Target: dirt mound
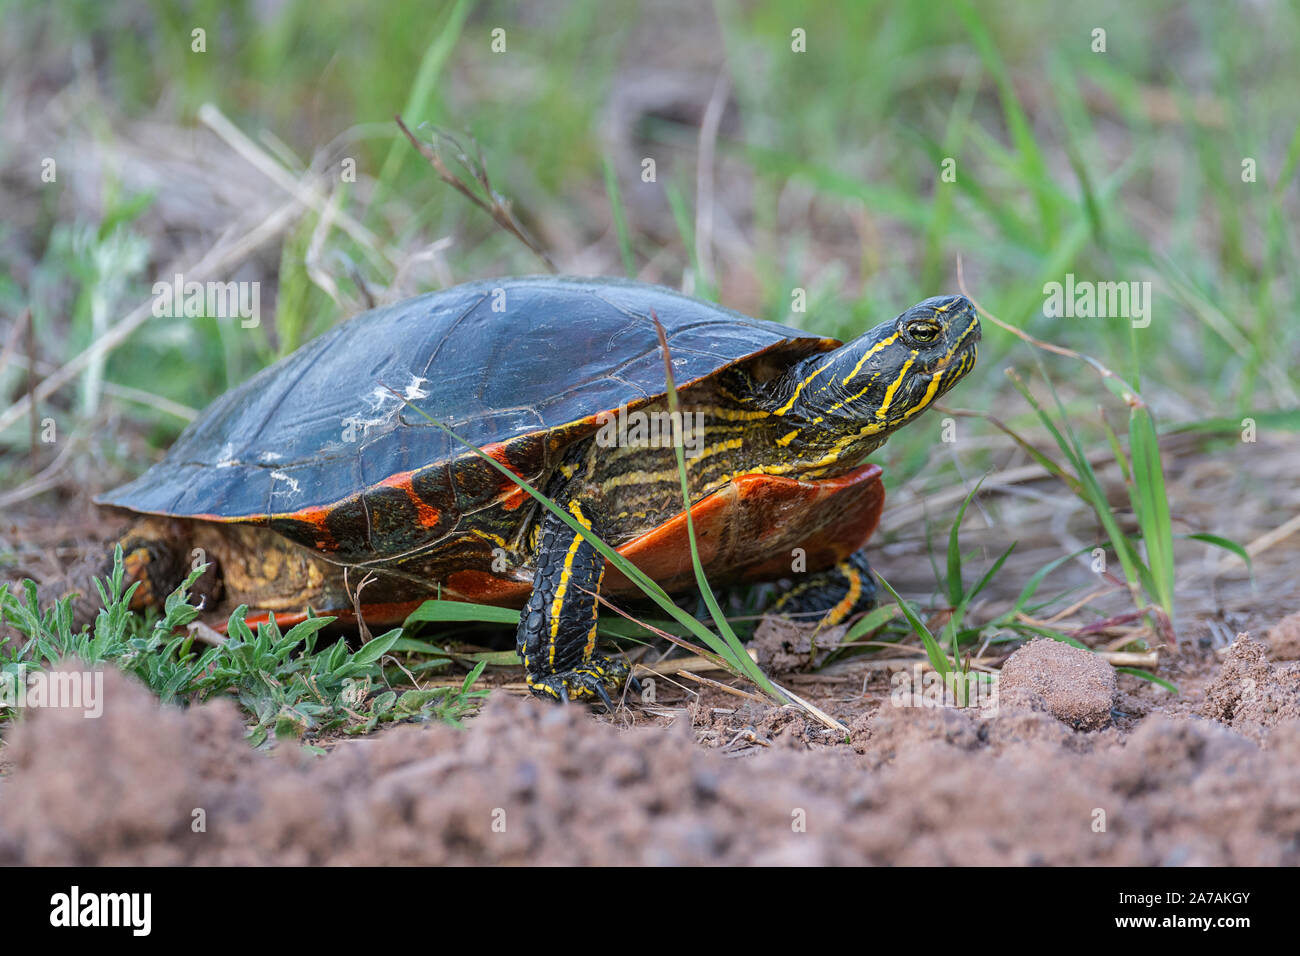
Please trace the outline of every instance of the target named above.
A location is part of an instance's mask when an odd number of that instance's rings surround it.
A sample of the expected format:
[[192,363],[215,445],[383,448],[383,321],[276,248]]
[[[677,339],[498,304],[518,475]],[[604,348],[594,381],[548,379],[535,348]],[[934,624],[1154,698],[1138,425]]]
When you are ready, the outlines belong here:
[[[1300,864],[1300,722],[1271,711],[1264,745],[1236,731],[1253,721],[1250,703],[1234,705],[1228,726],[1196,717],[1147,716],[1128,737],[1113,728],[1085,734],[1038,710],[1004,708],[995,716],[951,708],[883,705],[855,720],[853,747],[757,747],[758,755],[742,760],[700,747],[685,715],[673,727],[618,730],[577,707],[559,708],[496,694],[468,728],[402,726],[369,739],[344,741],[322,758],[288,744],[269,756],[249,749],[233,707],[224,701],[184,710],[160,707],[148,692],[117,671],[105,674],[105,715],[90,721],[71,711],[35,710],[10,734],[11,773],[0,786],[0,864],[195,863],[232,864],[713,863],[920,863]],[[1248,644],[1224,665],[1223,688],[1257,663]]]
[[1229,647],[1221,669],[1206,691],[1206,698],[1201,710],[1204,716],[1220,721],[1250,736],[1261,737],[1272,727],[1283,721],[1300,719],[1300,663],[1273,664],[1268,659],[1268,646],[1243,636]]

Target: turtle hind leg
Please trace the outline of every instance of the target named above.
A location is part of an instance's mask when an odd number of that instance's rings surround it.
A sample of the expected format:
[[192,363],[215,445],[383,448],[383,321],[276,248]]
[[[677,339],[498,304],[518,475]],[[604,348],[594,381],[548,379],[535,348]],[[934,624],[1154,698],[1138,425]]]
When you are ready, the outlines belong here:
[[[531,596],[521,613],[515,646],[525,666],[528,686],[536,696],[562,701],[599,699],[612,709],[612,697],[620,693],[630,671],[625,662],[595,655],[598,598],[606,561],[584,537],[575,533],[565,522],[548,512],[542,522]],[[565,508],[585,529],[593,526],[576,499]]]
[[830,569],[803,577],[774,603],[768,612],[801,621],[834,626],[876,607],[876,584],[864,551],[860,549]]
[[[124,589],[138,584],[130,602],[131,609],[138,611],[150,607],[161,608],[167,596],[183,583],[190,569],[188,543],[176,522],[159,519],[144,519],[131,527],[116,543],[122,550],[124,570]],[[214,598],[215,576],[210,569],[196,590],[196,596]],[[105,559],[104,575],[111,574],[114,560],[111,552]]]

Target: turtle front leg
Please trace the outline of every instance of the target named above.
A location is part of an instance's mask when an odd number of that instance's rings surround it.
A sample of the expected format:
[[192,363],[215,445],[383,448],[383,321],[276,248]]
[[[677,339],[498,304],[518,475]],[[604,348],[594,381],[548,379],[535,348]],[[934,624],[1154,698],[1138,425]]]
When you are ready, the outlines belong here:
[[[529,687],[536,696],[564,701],[598,698],[613,710],[611,695],[618,695],[630,671],[625,662],[595,655],[599,592],[606,562],[589,541],[548,511],[542,522],[532,594],[520,615],[516,649],[523,662]],[[593,527],[578,501],[572,499],[565,508],[585,529]]]
[[876,606],[876,586],[865,552],[861,549],[830,569],[804,577],[777,600],[770,609],[772,613],[811,623],[822,621],[825,626],[835,626],[855,615],[868,611]]

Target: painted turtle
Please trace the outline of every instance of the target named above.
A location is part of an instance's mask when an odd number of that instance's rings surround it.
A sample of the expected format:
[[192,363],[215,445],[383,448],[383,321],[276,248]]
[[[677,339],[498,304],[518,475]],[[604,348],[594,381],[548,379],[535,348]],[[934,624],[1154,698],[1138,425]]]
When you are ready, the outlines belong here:
[[350,619],[356,606],[371,623],[398,621],[430,596],[522,607],[516,643],[534,693],[559,699],[604,698],[624,682],[627,666],[595,654],[597,594],[620,595],[636,590],[592,546],[505,476],[428,420],[435,419],[537,487],[670,591],[694,586],[666,399],[665,373],[652,312],[664,326],[679,392],[693,519],[705,568],[714,584],[796,577],[782,610],[824,611],[835,621],[871,605],[874,586],[860,550],[875,529],[884,500],[879,467],[861,460],[963,377],[975,364],[980,325],[971,304],[959,295],[931,298],[845,344],[701,302],[664,288],[621,280],[529,277],[483,281],[428,294],[356,315],[215,401],[146,474],[98,500],[145,516],[121,539],[139,603],[158,601],[177,585],[195,550],[213,566],[203,580],[207,595],[293,621],[312,609]]

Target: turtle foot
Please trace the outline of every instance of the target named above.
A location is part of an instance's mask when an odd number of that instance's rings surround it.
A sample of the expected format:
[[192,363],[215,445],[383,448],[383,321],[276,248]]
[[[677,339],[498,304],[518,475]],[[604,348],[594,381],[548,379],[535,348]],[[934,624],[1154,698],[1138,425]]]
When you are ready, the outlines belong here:
[[528,676],[527,682],[534,695],[548,699],[562,701],[575,701],[597,699],[603,702],[611,712],[614,708],[612,697],[618,695],[629,678],[629,667],[623,660],[593,656],[572,669],[554,673]]

